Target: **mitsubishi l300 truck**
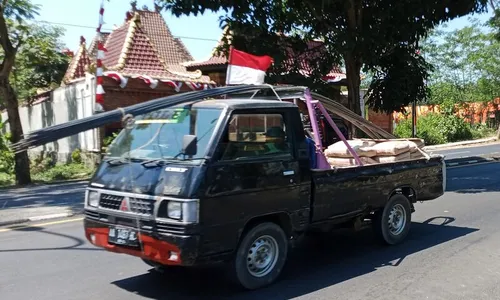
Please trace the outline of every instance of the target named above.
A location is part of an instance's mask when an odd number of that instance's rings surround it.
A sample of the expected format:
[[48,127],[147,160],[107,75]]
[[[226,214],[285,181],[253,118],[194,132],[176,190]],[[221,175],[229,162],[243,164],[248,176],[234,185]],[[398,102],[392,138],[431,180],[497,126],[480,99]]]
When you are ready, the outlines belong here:
[[[425,156],[397,161],[339,167],[326,165],[319,130],[313,123],[311,137],[304,130],[303,113],[296,101],[261,99],[257,97],[239,97],[219,99],[199,99],[139,116],[117,136],[86,189],[84,226],[86,237],[91,243],[108,251],[126,254],[140,258],[150,265],[166,269],[175,266],[194,266],[217,262],[226,263],[237,282],[247,289],[257,289],[275,282],[282,271],[291,248],[299,237],[311,231],[328,231],[340,226],[370,223],[380,240],[391,245],[402,242],[410,231],[412,213],[416,202],[436,199],[444,194],[446,178],[444,157],[440,156]],[[314,115],[319,103],[307,97],[299,100],[308,111],[311,123],[317,121]]]

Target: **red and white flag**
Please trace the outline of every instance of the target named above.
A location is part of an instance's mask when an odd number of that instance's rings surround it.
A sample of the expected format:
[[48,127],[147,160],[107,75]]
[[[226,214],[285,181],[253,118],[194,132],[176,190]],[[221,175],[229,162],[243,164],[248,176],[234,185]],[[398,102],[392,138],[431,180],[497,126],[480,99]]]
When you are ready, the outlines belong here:
[[269,56],[258,56],[237,50],[231,47],[229,57],[226,79],[226,85],[239,84],[263,84],[265,78],[266,72],[273,62],[273,59]]

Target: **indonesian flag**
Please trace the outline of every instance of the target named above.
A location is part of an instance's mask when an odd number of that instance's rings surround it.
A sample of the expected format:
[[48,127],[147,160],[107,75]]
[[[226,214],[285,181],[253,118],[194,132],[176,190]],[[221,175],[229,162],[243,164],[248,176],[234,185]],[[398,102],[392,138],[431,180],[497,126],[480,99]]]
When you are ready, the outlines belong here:
[[271,66],[273,59],[269,56],[258,56],[237,50],[231,47],[229,57],[226,80],[226,85],[237,84],[263,84],[267,69]]

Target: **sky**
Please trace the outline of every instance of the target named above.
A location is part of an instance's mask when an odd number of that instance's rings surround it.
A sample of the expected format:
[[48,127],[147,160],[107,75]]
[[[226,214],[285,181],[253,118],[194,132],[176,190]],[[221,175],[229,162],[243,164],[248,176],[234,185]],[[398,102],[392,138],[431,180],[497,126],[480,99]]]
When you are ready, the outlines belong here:
[[[89,45],[96,33],[96,29],[98,25],[99,11],[101,0],[32,0],[33,3],[41,5],[37,20],[49,22],[53,25],[57,25],[65,29],[65,35],[62,40],[69,49],[76,51],[79,46],[80,36],[84,36]],[[208,59],[221,36],[223,30],[219,28],[218,14],[206,12],[202,16],[176,17],[167,12],[161,12],[173,35],[181,38],[195,60],[201,60]],[[130,4],[130,0],[110,0],[109,2],[105,1],[104,8],[104,23],[102,31],[110,31],[115,25],[119,25],[123,23],[125,19],[125,13],[131,8]],[[154,9],[153,0],[137,0],[137,8],[140,9],[146,4],[150,10]]]
[[[42,5],[37,20],[49,22],[55,25],[59,25],[65,29],[65,36],[61,39],[69,49],[76,51],[79,45],[80,36],[84,36],[89,44],[95,35],[98,23],[99,11],[101,0],[32,0],[33,3]],[[219,26],[219,14],[207,12],[200,16],[190,16],[176,17],[167,12],[161,12],[173,35],[181,38],[195,60],[204,60],[209,58],[214,47],[221,36],[222,30]],[[130,8],[130,0],[112,0],[105,2],[105,6],[103,31],[109,31],[116,25],[122,24],[125,18],[125,14]],[[457,29],[466,26],[469,22],[467,16],[448,22],[448,30]],[[138,0],[136,6],[140,9],[145,5],[154,10],[153,0]],[[491,16],[491,12],[477,16],[481,21],[485,21]]]

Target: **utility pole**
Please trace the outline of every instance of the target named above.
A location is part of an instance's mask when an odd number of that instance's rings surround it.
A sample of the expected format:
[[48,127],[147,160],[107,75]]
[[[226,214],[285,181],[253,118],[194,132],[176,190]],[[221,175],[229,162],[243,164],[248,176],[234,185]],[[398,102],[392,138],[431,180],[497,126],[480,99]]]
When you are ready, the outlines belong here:
[[413,100],[412,105],[412,138],[416,138],[417,136],[417,126],[416,122],[417,116],[416,109],[417,105],[416,104],[416,100]]

